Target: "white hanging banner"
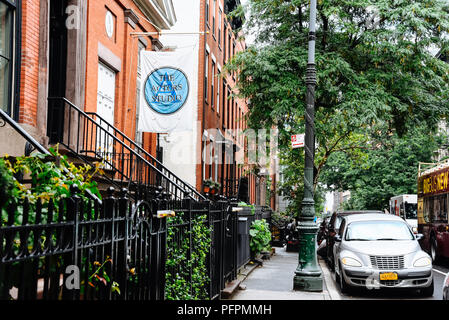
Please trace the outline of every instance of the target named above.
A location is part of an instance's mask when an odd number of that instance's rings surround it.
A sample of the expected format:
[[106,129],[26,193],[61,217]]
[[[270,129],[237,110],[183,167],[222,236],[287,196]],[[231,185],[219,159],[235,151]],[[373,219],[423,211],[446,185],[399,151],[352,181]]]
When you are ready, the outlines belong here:
[[196,78],[194,75],[194,66],[197,62],[195,58],[194,51],[188,49],[169,52],[141,51],[141,69],[143,81],[141,85],[140,98],[140,112],[138,126],[140,131],[158,133],[168,133],[176,131],[188,131],[193,130],[193,104],[194,98],[190,93],[190,85]]

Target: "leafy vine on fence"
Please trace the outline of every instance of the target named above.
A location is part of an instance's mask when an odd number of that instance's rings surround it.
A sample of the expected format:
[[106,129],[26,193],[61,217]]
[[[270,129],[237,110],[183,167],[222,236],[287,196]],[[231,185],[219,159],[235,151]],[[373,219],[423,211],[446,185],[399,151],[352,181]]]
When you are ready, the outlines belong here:
[[[207,223],[207,216],[203,215],[192,217],[191,230],[188,230],[189,224],[185,213],[181,212],[175,217],[168,218],[167,237],[167,256],[166,265],[167,269],[166,278],[165,299],[170,300],[201,300],[208,299],[208,286],[210,282],[210,278],[208,273],[207,258],[209,254],[211,243],[211,234],[212,230]],[[189,258],[189,247],[191,250]]]
[[[51,155],[47,155],[39,153],[32,156],[10,157],[7,155],[0,159],[0,198],[1,218],[5,222],[7,218],[7,213],[5,208],[11,205],[18,205],[26,199],[30,204],[31,208],[30,213],[34,213],[34,209],[38,200],[45,204],[51,201],[56,205],[61,198],[66,198],[71,196],[70,186],[76,184],[81,192],[80,195],[84,198],[84,192],[87,190],[101,199],[97,184],[93,179],[94,175],[99,174],[104,174],[103,168],[104,164],[100,162],[95,163],[94,168],[89,165],[78,165],[68,162],[67,157],[60,154],[57,149],[50,148]],[[15,224],[20,224],[21,214],[19,205],[15,217]],[[32,223],[33,215],[29,216]]]

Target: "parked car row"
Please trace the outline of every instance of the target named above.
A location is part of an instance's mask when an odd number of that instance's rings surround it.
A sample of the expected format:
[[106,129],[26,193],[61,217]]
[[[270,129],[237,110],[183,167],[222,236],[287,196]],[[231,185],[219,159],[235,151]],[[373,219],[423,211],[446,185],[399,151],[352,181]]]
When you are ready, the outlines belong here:
[[[410,227],[402,218],[379,211],[345,211],[334,213],[328,221],[324,220],[321,224],[318,236],[318,252],[327,262],[332,271],[335,271],[335,277],[340,286],[342,293],[346,293],[357,287],[374,288],[404,288],[418,290],[423,297],[433,296],[434,286],[432,268],[432,259],[421,247],[418,241],[423,235],[413,233]],[[442,295],[447,299],[448,295],[447,285],[449,281],[446,276],[446,288]]]

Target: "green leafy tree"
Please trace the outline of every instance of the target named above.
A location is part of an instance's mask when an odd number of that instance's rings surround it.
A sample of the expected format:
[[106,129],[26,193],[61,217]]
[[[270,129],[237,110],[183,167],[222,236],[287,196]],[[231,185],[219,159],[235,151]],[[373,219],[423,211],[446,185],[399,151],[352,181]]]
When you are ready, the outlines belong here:
[[[394,0],[320,0],[318,4],[316,43],[317,86],[316,95],[316,125],[315,187],[328,160],[333,153],[344,152],[350,159],[362,161],[370,151],[377,148],[373,143],[373,136],[404,136],[410,128],[423,127],[433,130],[441,117],[449,113],[448,89],[449,66],[435,56],[437,51],[445,52],[447,48],[447,35],[449,28],[449,2],[441,0],[420,0],[416,1]],[[305,82],[307,56],[309,0],[250,0],[247,9],[247,27],[256,33],[255,43],[243,52],[236,55],[226,67],[227,72],[238,71],[238,83],[233,93],[248,100],[249,107],[248,122],[250,127],[271,129],[274,125],[279,129],[281,154],[287,159],[296,152],[289,147],[290,135],[304,132]],[[303,154],[299,152],[288,165],[297,168],[303,161]]]
[[351,199],[344,204],[344,209],[389,209],[389,199],[393,196],[404,194],[417,194],[417,179],[419,162],[432,162],[433,153],[441,142],[442,136],[433,137],[424,132],[415,129],[400,138],[396,135],[388,137],[378,142],[378,148],[368,152],[367,158],[363,162],[352,159],[342,152],[334,153],[329,160],[327,168],[323,173],[323,180],[335,189],[351,191]]

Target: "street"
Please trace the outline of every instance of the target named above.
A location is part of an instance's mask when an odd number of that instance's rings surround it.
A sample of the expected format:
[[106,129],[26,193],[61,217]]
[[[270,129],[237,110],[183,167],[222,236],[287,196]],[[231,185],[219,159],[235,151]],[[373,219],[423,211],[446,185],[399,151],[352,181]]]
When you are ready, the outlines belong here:
[[[427,298],[423,298],[419,296],[418,291],[394,290],[379,289],[375,289],[367,290],[369,289],[355,290],[349,295],[342,294],[339,289],[340,289],[339,285],[335,281],[335,274],[336,273],[332,272],[332,277],[333,283],[341,297],[342,300],[369,300],[373,299],[386,300],[391,299],[432,300],[442,300],[442,290],[443,283],[445,276],[449,271],[449,261],[443,261],[438,264],[433,266],[433,272],[435,288],[433,297]],[[323,262],[322,266],[325,265]]]

